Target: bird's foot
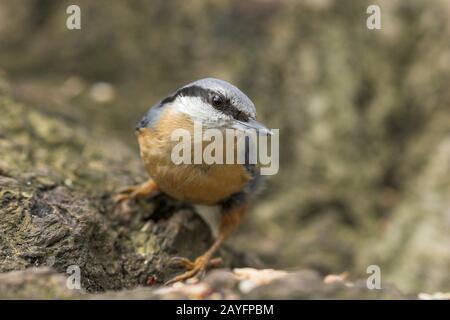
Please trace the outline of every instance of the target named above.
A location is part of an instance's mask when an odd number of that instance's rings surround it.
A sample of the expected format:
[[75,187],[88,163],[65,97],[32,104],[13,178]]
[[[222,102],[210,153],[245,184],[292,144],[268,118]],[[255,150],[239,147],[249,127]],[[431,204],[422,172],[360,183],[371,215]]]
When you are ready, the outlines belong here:
[[220,266],[222,262],[222,258],[216,258],[212,259],[206,254],[199,257],[194,261],[192,261],[186,258],[180,257],[175,257],[171,259],[171,264],[181,266],[187,269],[188,271],[169,280],[163,285],[168,285],[195,277],[199,277],[203,276],[208,266],[209,267],[216,267]]
[[155,196],[158,192],[158,187],[153,180],[148,180],[148,181],[139,185],[134,186],[130,186],[119,190],[119,194],[114,197],[115,208],[115,212],[120,218],[124,222],[128,222],[131,217],[132,210],[129,204],[131,201],[139,198]]
[[148,180],[147,182],[134,186],[126,187],[120,190],[118,195],[114,199],[115,203],[119,203],[132,200],[139,198],[146,197],[150,197],[156,195],[158,191],[158,187],[153,180]]

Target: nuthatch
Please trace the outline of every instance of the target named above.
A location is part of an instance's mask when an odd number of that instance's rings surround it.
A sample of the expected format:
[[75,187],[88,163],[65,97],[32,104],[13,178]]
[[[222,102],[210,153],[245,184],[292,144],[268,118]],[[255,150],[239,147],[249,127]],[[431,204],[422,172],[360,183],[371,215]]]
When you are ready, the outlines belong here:
[[246,162],[242,164],[174,164],[171,158],[172,149],[177,142],[171,139],[172,131],[181,128],[194,132],[194,122],[200,122],[205,129],[213,128],[221,130],[230,129],[241,131],[253,129],[260,134],[270,134],[270,130],[255,120],[256,114],[254,104],[244,93],[228,82],[212,78],[206,78],[191,83],[179,89],[149,109],[136,128],[141,156],[151,178],[147,183],[125,189],[118,197],[117,202],[134,198],[151,196],[161,191],[173,198],[193,204],[219,205],[222,211],[218,237],[208,251],[192,262],[184,258],[174,258],[189,270],[167,282],[170,283],[180,281],[190,278],[204,271],[210,262],[213,255],[229,235],[239,224],[247,208],[249,196],[255,191],[260,179],[259,166]]

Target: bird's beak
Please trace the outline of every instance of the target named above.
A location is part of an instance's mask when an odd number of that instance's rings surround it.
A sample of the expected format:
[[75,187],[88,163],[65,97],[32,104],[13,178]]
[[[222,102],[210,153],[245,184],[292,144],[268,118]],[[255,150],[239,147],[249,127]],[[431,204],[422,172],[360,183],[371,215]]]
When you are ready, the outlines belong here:
[[252,130],[256,130],[259,136],[260,135],[266,135],[268,136],[273,134],[272,131],[258,121],[251,119],[250,118],[247,122],[236,120],[233,121],[232,128],[243,131]]

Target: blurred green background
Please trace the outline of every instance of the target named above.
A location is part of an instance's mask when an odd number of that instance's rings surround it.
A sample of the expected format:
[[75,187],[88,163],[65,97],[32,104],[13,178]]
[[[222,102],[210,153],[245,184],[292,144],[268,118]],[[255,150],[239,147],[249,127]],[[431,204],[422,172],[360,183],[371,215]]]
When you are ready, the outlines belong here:
[[[272,128],[280,128],[280,172],[269,180],[247,220],[230,242],[236,248],[256,254],[269,266],[279,268],[313,268],[325,274],[348,271],[352,277],[367,277],[366,267],[373,264],[380,265],[383,282],[392,282],[407,292],[450,291],[450,2],[446,0],[387,0],[383,1],[335,0],[280,1],[274,0],[169,1],[165,0],[140,1],[102,0],[97,1],[1,0],[0,5],[0,74],[7,78],[16,99],[43,111],[82,124],[89,130],[114,136],[137,149],[133,127],[148,108],[176,88],[194,80],[209,76],[221,78],[238,86],[254,101],[260,119]],[[69,31],[66,27],[66,7],[74,3],[81,7],[82,30]],[[381,6],[382,30],[367,30],[367,8],[371,3]]]

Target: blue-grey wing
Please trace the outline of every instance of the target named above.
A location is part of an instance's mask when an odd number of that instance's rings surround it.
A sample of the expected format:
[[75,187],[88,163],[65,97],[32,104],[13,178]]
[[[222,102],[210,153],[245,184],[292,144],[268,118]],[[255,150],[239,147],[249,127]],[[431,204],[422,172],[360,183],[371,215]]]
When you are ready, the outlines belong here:
[[142,128],[152,128],[158,121],[161,114],[162,113],[164,104],[160,102],[153,106],[152,106],[141,120],[136,127],[136,131]]

